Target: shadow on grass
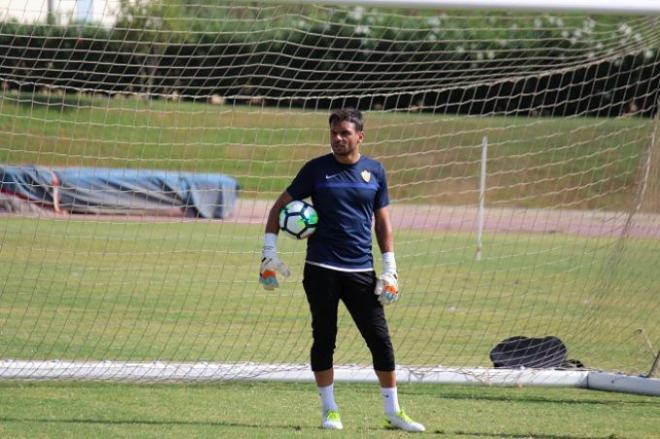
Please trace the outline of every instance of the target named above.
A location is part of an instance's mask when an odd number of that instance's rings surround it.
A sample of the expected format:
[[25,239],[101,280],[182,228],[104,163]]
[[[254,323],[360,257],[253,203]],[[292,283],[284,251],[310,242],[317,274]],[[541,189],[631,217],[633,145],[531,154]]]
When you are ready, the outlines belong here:
[[[580,399],[556,398],[544,396],[535,396],[523,394],[517,395],[512,393],[511,388],[501,395],[483,394],[471,394],[457,393],[450,391],[442,394],[442,390],[435,391],[415,389],[415,390],[407,392],[399,390],[399,394],[406,394],[412,396],[434,396],[441,399],[450,400],[473,401],[488,401],[508,403],[513,403],[518,402],[522,403],[555,404],[610,406],[624,405],[627,406],[643,406],[660,407],[660,399],[654,400],[612,399],[608,400],[596,399],[607,393],[611,398],[612,393],[608,392],[600,392],[596,390],[576,389],[582,392],[582,398],[585,394],[591,399]],[[629,398],[647,398],[647,396],[630,394]]]
[[[0,417],[0,423],[7,423],[11,422],[22,423],[67,424],[107,425],[112,426],[119,426],[123,425],[130,426],[142,425],[149,426],[185,426],[242,428],[257,429],[273,429],[289,431],[315,430],[320,431],[319,427],[305,427],[298,425],[291,425],[257,424],[215,421],[140,420],[110,420],[88,419],[51,419],[7,417]],[[532,433],[498,433],[466,431],[452,431],[434,430],[427,433],[439,436],[462,436],[471,437],[523,439],[527,438],[542,439],[617,439],[622,437],[614,434],[605,436],[554,435]],[[402,433],[398,430],[385,428],[385,430],[395,433]]]
[[195,426],[218,427],[252,428],[259,429],[278,429],[298,431],[309,427],[305,427],[298,425],[288,425],[256,424],[216,421],[193,421],[171,420],[140,420],[136,419],[130,420],[112,420],[90,419],[52,419],[21,417],[0,417],[0,423],[14,422],[19,423],[67,424],[110,425],[114,426],[121,425],[171,426]]
[[604,436],[589,436],[567,435],[540,434],[531,432],[522,434],[523,433],[485,433],[475,432],[453,431],[447,431],[437,430],[432,432],[433,434],[440,435],[462,436],[473,437],[495,438],[526,439],[532,438],[537,439],[623,439],[623,436],[619,436],[615,434]]
[[489,395],[479,396],[439,395],[440,399],[463,400],[489,401],[509,403],[516,402],[526,403],[553,404],[594,405],[615,406],[619,405],[632,406],[656,406],[660,407],[660,402],[648,401],[612,400],[578,400],[558,398],[532,397],[528,396],[522,397],[518,397],[509,395],[501,396],[495,396]]

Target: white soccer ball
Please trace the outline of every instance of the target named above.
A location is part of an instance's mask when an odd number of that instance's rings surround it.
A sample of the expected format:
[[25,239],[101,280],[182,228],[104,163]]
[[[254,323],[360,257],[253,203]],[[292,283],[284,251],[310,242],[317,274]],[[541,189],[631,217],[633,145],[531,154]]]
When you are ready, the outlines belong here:
[[298,200],[294,200],[282,208],[279,214],[279,227],[288,236],[297,239],[303,239],[307,238],[314,233],[318,224],[318,214],[312,205],[304,201]]

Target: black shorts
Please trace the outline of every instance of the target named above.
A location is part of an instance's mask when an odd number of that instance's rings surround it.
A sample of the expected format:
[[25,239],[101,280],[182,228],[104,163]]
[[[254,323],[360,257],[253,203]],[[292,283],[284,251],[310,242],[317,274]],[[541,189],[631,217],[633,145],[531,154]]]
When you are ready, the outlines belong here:
[[374,271],[362,272],[344,272],[307,264],[305,264],[303,284],[312,316],[313,343],[311,350],[311,366],[313,371],[322,371],[332,368],[337,331],[337,316],[339,300],[343,301],[371,352],[374,369],[378,371],[393,371],[395,367],[394,353],[383,308],[374,293],[376,278]]

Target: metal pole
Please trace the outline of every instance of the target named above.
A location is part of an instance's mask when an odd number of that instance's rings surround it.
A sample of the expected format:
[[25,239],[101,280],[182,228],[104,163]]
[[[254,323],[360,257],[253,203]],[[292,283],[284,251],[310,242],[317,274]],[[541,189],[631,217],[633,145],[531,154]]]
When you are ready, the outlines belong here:
[[660,365],[660,352],[659,350],[655,358],[648,375],[649,378],[653,378],[656,373],[657,372]]
[[46,23],[50,25],[55,24],[54,6],[53,4],[54,0],[48,0],[47,5],[47,12]]
[[477,242],[476,260],[479,261],[481,260],[483,245],[482,240],[484,224],[485,208],[486,177],[487,173],[486,168],[488,143],[487,138],[485,135],[482,140],[481,168],[480,175],[479,205],[478,210]]

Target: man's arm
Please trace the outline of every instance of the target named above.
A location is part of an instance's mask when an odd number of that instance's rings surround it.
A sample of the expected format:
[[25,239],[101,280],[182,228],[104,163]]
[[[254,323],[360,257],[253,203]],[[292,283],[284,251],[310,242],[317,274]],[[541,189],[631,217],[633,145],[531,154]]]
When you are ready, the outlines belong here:
[[375,230],[376,236],[381,253],[394,252],[394,247],[393,230],[392,228],[389,210],[387,206],[385,206],[375,211],[374,215],[375,223]]
[[375,211],[374,215],[375,223],[375,233],[382,256],[382,272],[377,281],[375,292],[381,305],[386,305],[397,301],[399,297],[398,292],[398,278],[394,253],[394,244],[393,231],[388,207],[386,206]]
[[265,233],[270,233],[277,234],[279,231],[279,213],[281,209],[293,199],[287,191],[283,191],[281,195],[276,199],[269,212],[268,218],[266,224]]
[[266,224],[260,269],[259,281],[266,290],[272,290],[278,287],[277,274],[278,272],[287,278],[290,274],[288,267],[278,258],[276,244],[279,229],[278,218],[281,209],[293,199],[285,190],[276,200],[270,210]]

